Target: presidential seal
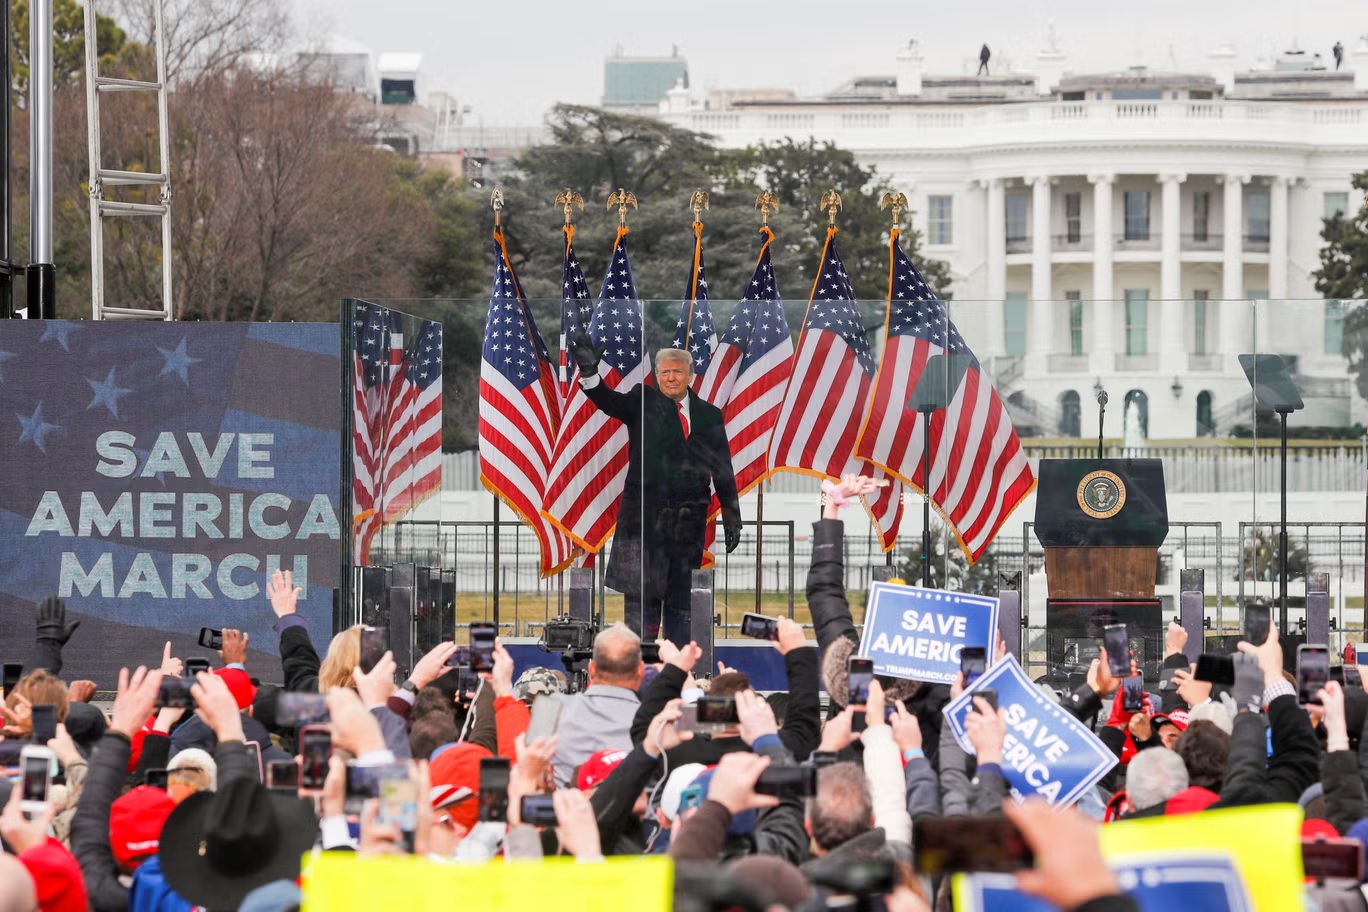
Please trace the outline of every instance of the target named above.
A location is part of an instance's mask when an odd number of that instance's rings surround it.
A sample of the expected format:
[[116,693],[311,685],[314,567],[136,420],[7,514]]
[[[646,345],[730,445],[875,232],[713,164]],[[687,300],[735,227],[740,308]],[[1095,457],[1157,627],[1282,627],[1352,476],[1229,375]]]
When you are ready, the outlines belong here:
[[1116,515],[1123,507],[1126,499],[1126,487],[1118,476],[1110,471],[1098,470],[1088,474],[1080,481],[1077,491],[1077,499],[1080,509],[1089,516],[1098,519],[1108,519]]

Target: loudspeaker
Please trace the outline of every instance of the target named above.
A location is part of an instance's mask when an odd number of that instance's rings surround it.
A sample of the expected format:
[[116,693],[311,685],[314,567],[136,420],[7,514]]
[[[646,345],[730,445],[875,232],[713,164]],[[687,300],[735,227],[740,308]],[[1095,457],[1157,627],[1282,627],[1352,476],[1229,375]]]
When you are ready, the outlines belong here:
[[591,624],[594,620],[594,582],[595,572],[593,568],[570,568],[569,573],[568,612],[570,617]]
[[1022,606],[1020,588],[1021,572],[1000,573],[997,597],[999,601],[998,632],[1006,646],[1009,653],[1020,662],[1022,661],[1022,645],[1023,627]]
[[388,606],[389,568],[374,566],[363,568],[361,576],[361,594],[359,616],[351,623],[358,623],[370,626],[387,626],[389,605]]
[[692,638],[702,650],[702,656],[694,668],[710,673],[715,669],[714,652],[714,572],[710,570],[694,570],[692,574],[690,596],[690,625]]
[[1179,622],[1186,632],[1188,637],[1184,652],[1190,662],[1195,660],[1204,650],[1205,631],[1204,626],[1204,569],[1185,569],[1180,572]]
[[1328,573],[1316,572],[1308,574],[1306,604],[1307,643],[1329,645],[1329,608]]
[[414,563],[399,563],[392,566],[391,583],[388,595],[389,614],[388,622],[391,650],[400,673],[406,676],[413,664],[415,606],[416,598],[417,568]]

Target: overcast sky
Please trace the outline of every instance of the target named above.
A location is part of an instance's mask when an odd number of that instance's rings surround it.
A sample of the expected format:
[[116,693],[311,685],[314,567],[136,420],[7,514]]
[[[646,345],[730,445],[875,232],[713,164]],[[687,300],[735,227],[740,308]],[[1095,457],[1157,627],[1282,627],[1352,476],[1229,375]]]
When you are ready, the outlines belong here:
[[975,70],[980,44],[989,43],[996,62],[1030,73],[1050,21],[1073,72],[1111,71],[1142,63],[1158,69],[1205,70],[1208,51],[1224,40],[1235,44],[1243,67],[1296,45],[1332,64],[1331,46],[1339,39],[1349,53],[1368,29],[1368,2],[1357,0],[970,0],[836,3],[816,0],[683,0],[677,3],[660,0],[506,0],[500,4],[442,0],[292,0],[301,35],[336,33],[361,42],[376,52],[421,51],[428,90],[447,90],[488,124],[524,124],[539,121],[541,112],[557,101],[597,104],[602,92],[603,60],[619,46],[627,56],[669,55],[674,45],[687,60],[694,88],[780,87],[817,94],[855,75],[892,74],[895,54],[913,37],[919,39],[930,73],[955,74]]

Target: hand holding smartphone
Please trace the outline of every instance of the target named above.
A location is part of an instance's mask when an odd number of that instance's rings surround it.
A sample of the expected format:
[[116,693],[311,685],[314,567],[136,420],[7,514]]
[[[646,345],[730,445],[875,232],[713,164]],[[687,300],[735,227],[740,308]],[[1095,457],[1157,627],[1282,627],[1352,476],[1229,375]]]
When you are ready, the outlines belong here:
[[34,816],[43,813],[48,803],[51,784],[51,772],[55,753],[49,748],[37,745],[31,745],[23,747],[20,756],[21,775],[20,811]]
[[472,622],[470,626],[470,670],[477,673],[493,671],[496,631],[495,624],[487,622]]
[[1104,640],[1103,644],[1107,655],[1108,669],[1112,677],[1123,678],[1131,675],[1131,664],[1130,647],[1127,626],[1125,623],[1109,625],[1104,628]]
[[869,686],[873,680],[874,674],[873,659],[851,656],[848,663],[847,691],[848,689],[847,705],[859,707],[863,707],[868,703],[869,695]]
[[1261,602],[1249,602],[1244,606],[1243,627],[1244,640],[1255,646],[1261,646],[1267,640],[1270,622],[1270,611],[1269,606]]
[[299,742],[300,748],[299,794],[306,795],[321,793],[329,770],[329,762],[332,752],[332,741],[330,729],[326,726],[308,726],[300,730]]
[[754,613],[748,612],[743,614],[741,621],[740,630],[741,635],[746,637],[773,641],[778,639],[778,620]]
[[34,744],[45,745],[56,736],[56,729],[57,723],[56,708],[55,704],[36,704],[31,706],[31,739]]
[[510,761],[506,758],[481,758],[479,780],[479,821],[484,822],[508,822],[508,788],[510,776]]
[[1298,702],[1304,704],[1320,704],[1319,692],[1329,680],[1329,648],[1325,645],[1300,645],[1297,651],[1297,674]]
[[202,647],[212,650],[220,650],[223,646],[223,630],[209,627],[201,627],[199,634],[198,643]]
[[1133,675],[1122,679],[1122,707],[1125,712],[1136,713],[1141,712],[1144,707],[1144,699],[1145,695],[1143,678],[1137,675]]
[[987,650],[983,647],[972,647],[966,646],[961,648],[960,657],[960,668],[965,689],[972,687],[973,683],[987,671]]
[[383,657],[389,647],[388,640],[388,629],[367,626],[361,628],[360,639],[360,656],[358,664],[362,674],[369,674]]

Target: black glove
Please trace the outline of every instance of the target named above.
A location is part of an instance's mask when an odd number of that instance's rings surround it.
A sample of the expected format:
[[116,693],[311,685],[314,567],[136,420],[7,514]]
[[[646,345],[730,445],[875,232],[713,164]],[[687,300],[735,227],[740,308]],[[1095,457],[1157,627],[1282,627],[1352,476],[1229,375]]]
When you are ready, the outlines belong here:
[[723,511],[723,520],[726,552],[731,553],[739,546],[742,528],[742,521],[739,514],[728,511]]
[[75,621],[68,625],[66,621],[66,607],[62,600],[54,596],[49,596],[40,603],[35,611],[36,635],[37,639],[50,639],[65,645],[81,622]]
[[571,341],[570,352],[582,375],[589,376],[597,375],[598,365],[606,349],[595,347],[591,339],[585,333],[580,333]]
[[1235,653],[1233,657],[1235,673],[1235,680],[1231,692],[1239,711],[1251,710],[1256,712],[1260,711],[1262,704],[1262,696],[1266,685],[1265,676],[1256,656],[1244,653]]

